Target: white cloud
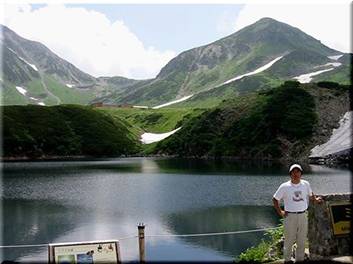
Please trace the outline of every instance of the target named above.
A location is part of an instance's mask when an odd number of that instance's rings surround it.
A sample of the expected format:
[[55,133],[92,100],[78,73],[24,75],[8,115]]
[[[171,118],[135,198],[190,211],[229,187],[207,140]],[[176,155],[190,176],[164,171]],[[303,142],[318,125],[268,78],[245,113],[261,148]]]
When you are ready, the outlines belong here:
[[228,35],[234,33],[234,29],[236,24],[236,22],[233,18],[237,15],[233,13],[228,11],[226,11],[221,14],[218,22],[216,26],[218,32],[219,32],[224,35]]
[[326,45],[337,50],[345,52],[351,52],[350,41],[350,3],[328,4],[303,4],[253,4],[247,5],[240,11],[239,15],[236,19],[236,25],[235,30],[238,30],[257,21],[258,20],[263,17],[270,17],[298,28],[317,39]]
[[153,47],[146,47],[128,27],[123,21],[116,21],[112,23],[104,14],[94,11],[90,11],[83,8],[75,7],[68,7],[58,4],[52,4],[39,9],[31,10],[30,5],[13,5],[9,4],[5,6],[5,13],[4,18],[1,22],[17,33],[22,37],[41,42],[59,56],[67,60],[83,71],[95,76],[121,76],[140,79],[143,78],[153,78],[166,63],[177,54],[173,51],[169,50],[165,51],[160,51]]

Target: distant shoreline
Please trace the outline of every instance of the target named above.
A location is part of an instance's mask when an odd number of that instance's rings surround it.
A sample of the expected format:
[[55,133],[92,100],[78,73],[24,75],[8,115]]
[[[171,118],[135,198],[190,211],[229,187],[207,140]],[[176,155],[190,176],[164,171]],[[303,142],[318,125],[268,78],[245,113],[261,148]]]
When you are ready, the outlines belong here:
[[[114,159],[131,158],[173,158],[206,160],[240,161],[259,162],[264,162],[277,163],[282,164],[291,163],[291,160],[272,159],[268,158],[258,159],[244,158],[232,156],[220,156],[222,157],[206,156],[196,157],[190,156],[180,157],[176,155],[133,155],[111,156],[99,156],[101,157],[93,156],[78,155],[76,156],[53,156],[31,157],[24,156],[18,157],[0,157],[0,162],[30,162],[53,161],[94,161]],[[313,165],[322,165],[330,167],[339,167],[344,166],[344,167],[349,165],[349,158],[338,159],[331,156],[326,158],[313,159],[309,157],[301,158],[298,162],[306,163]]]
[[[223,156],[219,157],[209,156],[202,156],[198,157],[194,156],[188,156],[180,157],[176,155],[133,155],[111,156],[101,156],[99,157],[95,156],[91,156],[80,155],[76,156],[52,156],[30,157],[26,156],[12,157],[0,157],[1,162],[33,161],[33,162],[40,161],[78,161],[101,160],[108,159],[131,158],[175,158],[188,159],[211,160],[226,160],[251,161],[266,162],[283,163],[283,160],[266,158],[260,159],[243,158],[234,156]],[[301,159],[301,162],[309,162],[309,158],[305,159]],[[311,161],[310,163],[317,164],[317,163]]]
[[100,157],[90,156],[86,156],[81,155],[77,156],[52,156],[32,157],[23,156],[19,157],[1,157],[1,161],[4,162],[10,162],[27,161],[31,162],[44,161],[83,161],[96,160],[107,159],[120,158],[135,157],[133,156],[115,156],[117,157],[111,156]]

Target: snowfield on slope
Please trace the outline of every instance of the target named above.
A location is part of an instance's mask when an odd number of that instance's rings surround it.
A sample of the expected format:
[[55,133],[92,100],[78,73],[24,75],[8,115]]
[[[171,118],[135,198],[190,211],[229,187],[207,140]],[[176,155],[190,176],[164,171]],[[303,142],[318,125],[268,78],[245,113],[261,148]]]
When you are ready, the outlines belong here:
[[28,62],[23,58],[18,55],[14,50],[8,47],[7,47],[11,52],[15,54],[18,58],[27,64],[31,67],[36,71],[38,72],[38,70],[36,66],[35,65]]
[[[301,83],[310,83],[312,79],[312,77],[320,74],[324,72],[327,72],[333,70],[337,67],[341,66],[342,64],[339,62],[329,62],[329,63],[322,65],[315,66],[314,69],[316,68],[329,66],[333,66],[333,68],[323,69],[325,70],[316,71],[309,73],[303,74],[292,78],[297,80]],[[334,56],[328,56],[329,59],[337,61],[342,55],[336,55]]]
[[27,90],[22,87],[18,86],[16,86],[17,91],[21,93],[22,95],[26,96]]
[[131,106],[134,108],[143,109],[147,109],[150,107],[147,106],[135,105]]
[[284,57],[282,56],[280,56],[266,64],[267,65],[262,66],[259,68],[251,72],[240,75],[226,81],[216,86],[215,88],[219,87],[225,84],[227,84],[240,79],[246,76],[249,76],[254,75],[258,73],[260,73],[268,69],[275,63]]
[[301,83],[310,83],[312,79],[312,77],[320,74],[324,72],[327,72],[332,70],[335,68],[331,68],[327,69],[318,71],[305,74],[303,74],[299,76],[294,77],[293,79],[295,79],[299,81]]
[[28,62],[24,59],[21,57],[19,57],[20,59],[31,67],[36,71],[38,72],[38,70],[36,66],[35,65]]
[[329,140],[325,143],[321,145],[315,146],[311,151],[310,157],[324,157],[330,154],[333,154],[341,151],[346,150],[352,147],[352,143],[351,139],[353,135],[352,130],[352,122],[353,112],[351,111],[345,113],[345,114],[339,122],[339,128],[333,130],[332,134]]
[[141,135],[140,141],[144,144],[148,144],[161,141],[162,140],[168,137],[176,132],[182,128],[180,127],[172,131],[165,133],[145,133]]
[[156,106],[152,107],[152,109],[157,109],[167,106],[181,102],[186,100],[192,97],[194,95],[192,94],[187,96],[186,96],[180,99],[179,99],[166,103]]
[[[26,95],[28,91],[22,87],[18,86],[16,86],[17,91],[21,93],[23,95],[27,97]],[[29,97],[30,99],[36,101],[38,101],[41,100],[33,97]],[[45,103],[43,102],[37,102],[38,106],[39,105],[45,106]]]
[[339,55],[328,56],[329,59],[333,60],[337,60],[343,56],[343,54]]
[[[233,82],[242,78],[246,76],[250,76],[264,71],[268,69],[275,63],[283,57],[284,56],[280,56],[266,64],[267,65],[262,66],[255,70],[251,72],[240,75],[226,81],[214,87],[215,88],[217,88],[225,84],[227,84]],[[176,100],[163,104],[153,107],[151,108],[153,109],[157,109],[174,104],[187,100],[193,96],[193,93],[192,95],[186,96],[180,99]]]

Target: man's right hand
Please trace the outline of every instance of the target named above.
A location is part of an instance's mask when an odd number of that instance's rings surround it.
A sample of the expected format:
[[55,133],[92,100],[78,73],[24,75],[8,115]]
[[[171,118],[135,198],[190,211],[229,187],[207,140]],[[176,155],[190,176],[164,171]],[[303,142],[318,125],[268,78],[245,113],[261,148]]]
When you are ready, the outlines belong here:
[[285,218],[288,214],[286,211],[282,210],[281,211],[281,217]]
[[287,214],[284,210],[281,209],[279,205],[279,201],[275,198],[273,196],[273,199],[272,199],[274,207],[279,216],[284,218],[285,216],[286,218]]

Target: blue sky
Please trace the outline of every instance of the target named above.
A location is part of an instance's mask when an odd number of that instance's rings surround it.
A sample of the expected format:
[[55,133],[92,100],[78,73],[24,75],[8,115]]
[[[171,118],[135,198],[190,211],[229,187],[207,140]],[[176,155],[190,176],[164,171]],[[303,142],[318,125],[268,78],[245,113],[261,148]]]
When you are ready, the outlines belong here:
[[243,5],[218,5],[214,4],[194,5],[186,5],[170,4],[166,5],[156,4],[144,4],[140,5],[136,4],[129,5],[125,4],[66,4],[67,7],[82,7],[90,10],[94,10],[105,14],[111,22],[118,20],[122,20],[137,37],[147,46],[152,46],[162,50],[172,49],[178,53],[185,50],[212,42],[235,31],[230,26],[221,29],[224,19],[235,19]]

